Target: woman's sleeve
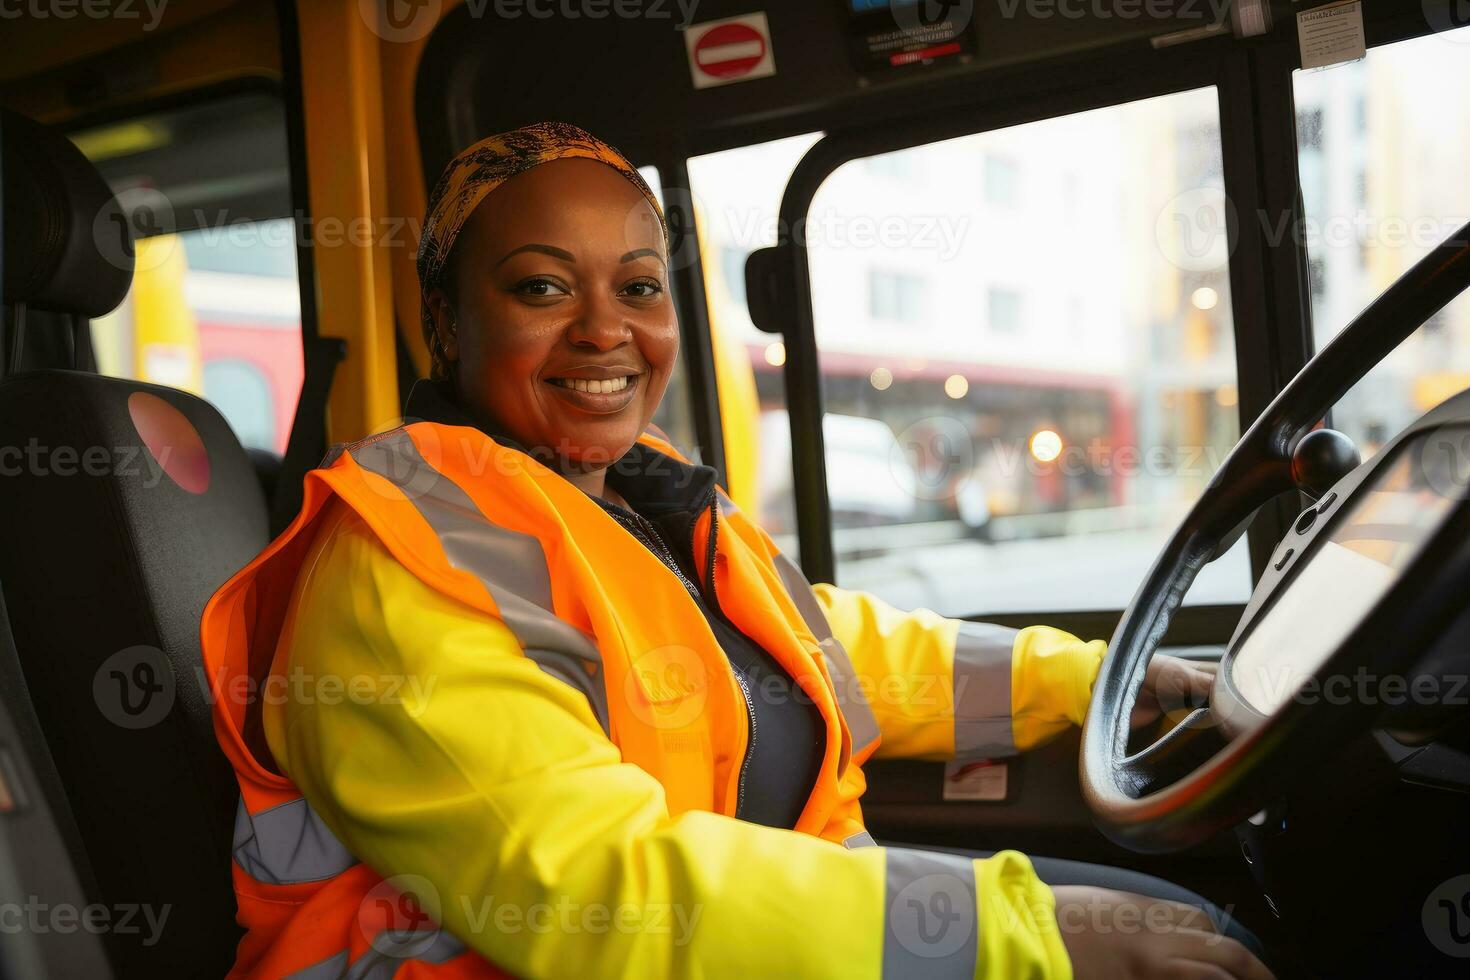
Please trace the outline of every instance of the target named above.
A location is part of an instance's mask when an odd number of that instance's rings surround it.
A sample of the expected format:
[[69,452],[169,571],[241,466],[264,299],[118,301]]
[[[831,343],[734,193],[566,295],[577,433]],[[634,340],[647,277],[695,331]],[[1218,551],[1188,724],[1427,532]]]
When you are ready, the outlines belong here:
[[[699,811],[670,816],[661,785],[640,767],[623,762],[582,691],[525,656],[507,627],[426,587],[398,563],[354,515],[344,512],[316,543],[303,572],[277,665],[308,679],[336,679],[334,697],[294,696],[266,711],[267,739],[278,763],[351,853],[385,876],[420,875],[435,893],[421,899],[450,933],[514,975],[598,977],[1070,977],[1071,969],[1057,929],[1052,892],[1037,880],[1026,857],[1009,851],[978,862],[955,855],[891,848],[846,849],[818,838]],[[306,682],[292,691],[326,689]]]
[[901,611],[868,594],[821,584],[811,588],[833,634],[846,650],[875,715],[881,736],[877,757],[939,759],[1007,756],[1033,747],[1085,719],[1093,684],[1106,648],[1103,640],[1084,642],[1066,632],[1045,626],[1016,629],[944,618],[928,610]]

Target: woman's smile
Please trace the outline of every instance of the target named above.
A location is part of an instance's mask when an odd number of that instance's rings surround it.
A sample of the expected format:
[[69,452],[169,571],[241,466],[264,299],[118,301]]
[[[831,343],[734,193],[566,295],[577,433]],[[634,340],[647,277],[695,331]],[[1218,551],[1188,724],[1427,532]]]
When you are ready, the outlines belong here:
[[583,411],[596,414],[614,414],[622,411],[632,404],[639,393],[639,383],[644,375],[640,373],[622,373],[608,377],[568,375],[544,379],[556,396],[568,404]]

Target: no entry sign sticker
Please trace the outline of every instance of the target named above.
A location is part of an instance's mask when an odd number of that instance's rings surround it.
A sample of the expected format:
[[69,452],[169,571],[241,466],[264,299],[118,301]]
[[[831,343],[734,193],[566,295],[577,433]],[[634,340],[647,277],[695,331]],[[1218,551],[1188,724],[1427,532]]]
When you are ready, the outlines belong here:
[[766,15],[762,12],[692,25],[685,30],[685,38],[693,84],[698,89],[776,75],[776,70]]

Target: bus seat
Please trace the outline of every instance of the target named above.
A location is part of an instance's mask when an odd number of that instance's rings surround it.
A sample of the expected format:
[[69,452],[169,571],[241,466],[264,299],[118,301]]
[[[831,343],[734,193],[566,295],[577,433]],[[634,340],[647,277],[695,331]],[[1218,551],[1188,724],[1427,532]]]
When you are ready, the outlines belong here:
[[[134,934],[115,934],[112,952],[121,976],[221,976],[229,969],[239,937],[229,871],[237,793],[230,767],[215,742],[200,653],[198,620],[212,591],[268,543],[268,507],[248,457],[222,416],[207,402],[183,391],[80,371],[54,368],[13,373],[0,381],[0,581],[28,694],[66,794],[103,906],[166,915],[159,937],[137,913]],[[3,233],[6,318],[67,325],[106,313],[125,296],[131,276],[131,244],[117,203],[98,172],[63,135],[10,113],[3,114]]]

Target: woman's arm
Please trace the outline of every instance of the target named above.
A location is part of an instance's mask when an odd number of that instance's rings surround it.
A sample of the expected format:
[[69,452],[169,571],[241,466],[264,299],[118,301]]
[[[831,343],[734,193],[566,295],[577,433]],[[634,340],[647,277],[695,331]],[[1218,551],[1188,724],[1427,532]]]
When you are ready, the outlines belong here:
[[1106,648],[1104,641],[1084,642],[1063,631],[1040,625],[1019,630],[945,618],[925,609],[903,613],[873,596],[824,584],[811,587],[834,636],[846,649],[876,717],[882,737],[877,757],[944,759],[959,757],[1004,756],[1029,749],[1085,719],[1093,683]]
[[294,692],[327,690],[324,684],[299,684],[283,703],[267,704],[266,735],[279,765],[351,852],[383,875],[418,874],[433,885],[440,924],[494,963],[518,975],[600,977],[954,977],[1071,976],[1048,889],[1039,883],[1024,856],[1009,852],[979,862],[947,854],[880,848],[849,850],[814,837],[703,812],[668,814],[661,785],[644,770],[622,761],[580,690],[528,660],[505,625],[432,591],[396,562],[358,518],[344,510],[317,540],[304,570],[276,667],[325,682],[347,696],[319,697]]

